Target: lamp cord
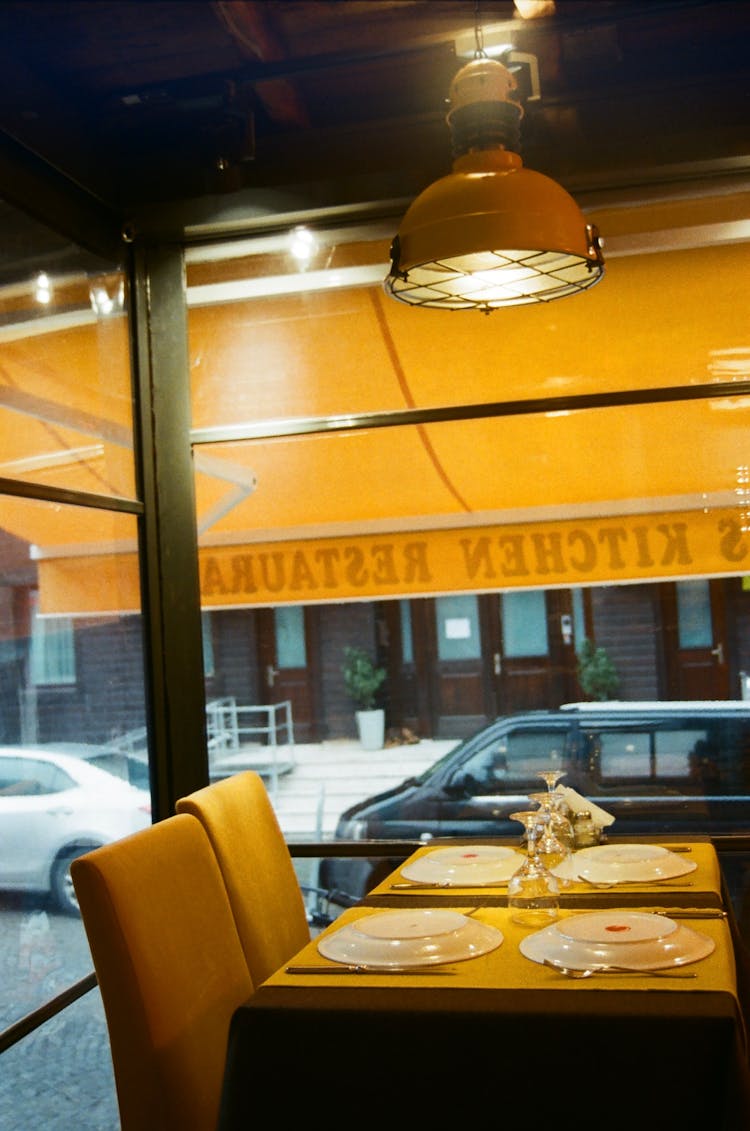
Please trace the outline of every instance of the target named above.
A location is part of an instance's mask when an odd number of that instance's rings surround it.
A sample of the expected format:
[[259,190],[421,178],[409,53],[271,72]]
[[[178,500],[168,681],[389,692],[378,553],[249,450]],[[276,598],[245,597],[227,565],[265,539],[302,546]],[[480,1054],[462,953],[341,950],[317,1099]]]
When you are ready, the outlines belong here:
[[474,30],[475,32],[475,44],[476,44],[474,56],[475,59],[486,57],[486,52],[484,46],[483,30],[481,25],[480,12],[480,0],[475,0],[474,6],[475,22]]

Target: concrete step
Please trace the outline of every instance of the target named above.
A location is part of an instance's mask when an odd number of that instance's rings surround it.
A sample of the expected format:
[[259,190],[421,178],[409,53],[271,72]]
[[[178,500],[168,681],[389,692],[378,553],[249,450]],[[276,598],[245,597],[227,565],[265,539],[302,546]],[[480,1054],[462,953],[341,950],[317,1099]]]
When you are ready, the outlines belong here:
[[357,741],[336,740],[329,742],[299,745],[294,748],[293,769],[279,776],[274,787],[273,781],[266,777],[270,795],[281,826],[287,839],[331,839],[340,814],[351,805],[400,784],[404,779],[421,773],[457,744],[457,740],[423,740],[418,743],[388,748],[375,752],[362,750]]

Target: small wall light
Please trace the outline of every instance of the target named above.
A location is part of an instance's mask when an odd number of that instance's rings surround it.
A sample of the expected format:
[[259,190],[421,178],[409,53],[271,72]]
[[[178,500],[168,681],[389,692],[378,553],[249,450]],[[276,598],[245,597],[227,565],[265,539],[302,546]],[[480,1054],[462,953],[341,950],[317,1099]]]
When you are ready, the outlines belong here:
[[41,304],[46,305],[50,304],[52,300],[52,285],[49,276],[44,272],[39,272],[36,277],[34,288],[34,296],[36,301]]
[[518,153],[522,107],[512,97],[516,84],[512,73],[501,63],[481,55],[460,70],[451,84],[448,123],[453,138],[453,173],[434,182],[411,204],[391,245],[391,270],[383,286],[397,300],[419,307],[449,310],[477,309],[487,313],[503,307],[552,301],[590,288],[605,272],[597,227],[587,223],[576,202],[558,183],[539,173],[525,169]]

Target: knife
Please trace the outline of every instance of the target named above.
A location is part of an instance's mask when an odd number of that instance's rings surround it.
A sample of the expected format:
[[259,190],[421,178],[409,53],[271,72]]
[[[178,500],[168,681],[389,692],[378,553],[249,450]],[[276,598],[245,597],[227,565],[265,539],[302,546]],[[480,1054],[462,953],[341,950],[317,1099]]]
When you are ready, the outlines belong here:
[[706,908],[704,909],[676,909],[670,909],[658,910],[653,913],[673,919],[727,919],[727,912],[717,909]]
[[323,975],[355,974],[366,975],[378,975],[399,974],[445,976],[450,975],[454,972],[426,967],[402,967],[378,968],[356,965],[339,964],[335,966],[325,966],[316,964],[306,965],[295,964],[285,967],[285,973],[290,974]]
[[505,880],[488,882],[479,884],[467,882],[459,884],[453,884],[439,881],[433,882],[412,881],[391,883],[388,890],[408,890],[421,888],[430,890],[441,889],[447,889],[487,887],[502,887],[507,886],[509,880]]

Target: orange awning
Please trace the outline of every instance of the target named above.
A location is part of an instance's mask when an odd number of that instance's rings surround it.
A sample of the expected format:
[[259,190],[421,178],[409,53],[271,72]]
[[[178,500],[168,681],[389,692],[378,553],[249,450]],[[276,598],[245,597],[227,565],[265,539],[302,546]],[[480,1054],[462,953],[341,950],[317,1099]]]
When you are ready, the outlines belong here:
[[[526,586],[552,586],[745,572],[750,551],[746,526],[749,397],[734,386],[750,377],[750,342],[747,335],[747,243],[729,243],[611,257],[603,284],[566,302],[481,315],[412,310],[386,299],[379,284],[224,301],[211,300],[210,264],[200,268],[201,303],[188,290],[193,421],[198,442],[212,429],[293,420],[321,420],[318,433],[195,444],[197,515],[203,600],[207,606],[301,603]],[[17,413],[8,384],[0,424],[19,466],[29,460],[30,476],[83,490],[129,491],[129,404],[85,382],[66,400],[76,356],[100,349],[79,336],[100,332],[84,327],[46,336],[41,366],[36,344],[13,343],[13,387],[29,387],[28,375],[40,367],[45,380],[27,406],[38,450],[16,448]],[[14,517],[9,507],[2,525],[37,545],[43,612],[103,612],[138,595],[133,533],[102,540],[91,513],[29,527],[28,510]],[[349,430],[325,427],[327,417],[479,405],[477,418]],[[514,413],[513,402],[601,394],[633,394],[634,404]],[[750,214],[748,199],[731,199],[691,214],[693,224]],[[729,394],[649,404],[647,391],[698,388]],[[32,467],[52,426],[61,454],[41,474]],[[638,225],[626,209],[617,219],[621,241]],[[653,210],[640,241],[660,242]],[[687,216],[681,203],[670,212],[672,228]]]

